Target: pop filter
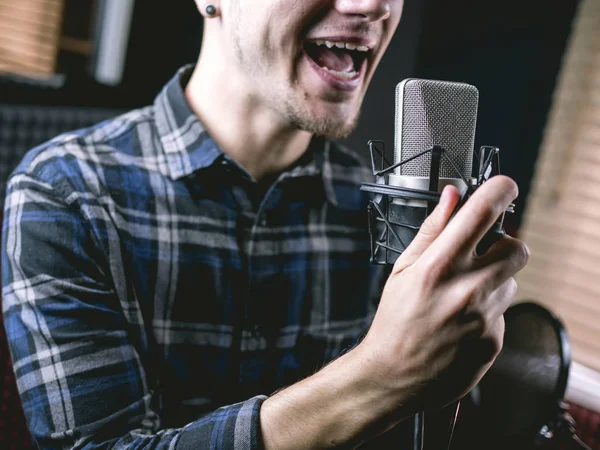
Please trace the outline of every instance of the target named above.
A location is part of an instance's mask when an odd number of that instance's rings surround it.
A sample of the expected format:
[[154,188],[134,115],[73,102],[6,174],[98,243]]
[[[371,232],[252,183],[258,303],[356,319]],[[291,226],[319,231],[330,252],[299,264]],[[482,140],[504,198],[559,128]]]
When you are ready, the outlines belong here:
[[561,321],[542,305],[531,302],[512,305],[505,313],[505,331],[503,348],[493,365],[479,384],[479,397],[480,412],[484,427],[495,436],[506,438],[520,438],[533,442],[538,432],[556,416],[559,402],[563,399],[566,388],[571,357],[570,352],[570,342]]
[[534,448],[555,438],[556,444],[564,444],[567,439],[573,446],[568,448],[586,448],[574,434],[574,422],[567,413],[563,400],[567,385],[571,356],[570,340],[562,323],[554,314],[544,307],[534,302],[525,302],[511,306],[505,314],[505,332],[503,348],[493,365],[478,385],[475,391],[484,439],[493,442],[493,448],[504,448],[508,445],[518,448]]

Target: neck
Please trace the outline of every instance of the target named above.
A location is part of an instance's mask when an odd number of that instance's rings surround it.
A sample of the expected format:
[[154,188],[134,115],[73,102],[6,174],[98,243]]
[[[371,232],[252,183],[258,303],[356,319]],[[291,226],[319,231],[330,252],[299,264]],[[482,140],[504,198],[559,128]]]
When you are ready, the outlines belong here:
[[298,129],[285,122],[282,117],[260,102],[253,94],[242,78],[218,63],[223,60],[220,51],[226,51],[216,42],[205,42],[195,69],[186,88],[186,97],[192,108],[221,150],[246,169],[253,178],[258,180],[267,175],[283,171],[301,157],[309,146],[313,134]]

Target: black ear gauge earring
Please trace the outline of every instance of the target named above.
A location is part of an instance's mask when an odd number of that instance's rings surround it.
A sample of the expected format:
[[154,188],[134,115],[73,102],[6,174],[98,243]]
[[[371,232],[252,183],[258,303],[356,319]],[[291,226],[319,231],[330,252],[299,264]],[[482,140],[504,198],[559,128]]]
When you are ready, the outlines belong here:
[[208,16],[214,16],[216,13],[216,8],[214,5],[210,4],[206,6],[205,11]]

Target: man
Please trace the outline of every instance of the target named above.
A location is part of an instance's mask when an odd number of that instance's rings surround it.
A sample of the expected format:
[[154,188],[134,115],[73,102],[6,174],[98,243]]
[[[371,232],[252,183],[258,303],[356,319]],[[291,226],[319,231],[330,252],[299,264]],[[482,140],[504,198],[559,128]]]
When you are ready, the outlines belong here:
[[399,22],[403,0],[217,0],[210,4],[196,1],[206,19],[202,51],[193,73],[184,68],[159,94],[154,105],[89,129],[64,135],[29,153],[9,181],[3,241],[4,311],[19,389],[30,428],[41,448],[298,449],[359,446],[422,409],[442,406],[464,395],[481,377],[501,347],[504,313],[516,288],[512,276],[524,266],[528,252],[521,242],[505,237],[480,258],[473,255],[476,243],[517,194],[515,183],[499,176],[485,184],[450,222],[460,194],[450,187],[408,250],[398,260],[381,296],[369,265],[364,196],[358,188],[365,174],[356,157],[326,139],[347,135],[354,127],[367,86]]

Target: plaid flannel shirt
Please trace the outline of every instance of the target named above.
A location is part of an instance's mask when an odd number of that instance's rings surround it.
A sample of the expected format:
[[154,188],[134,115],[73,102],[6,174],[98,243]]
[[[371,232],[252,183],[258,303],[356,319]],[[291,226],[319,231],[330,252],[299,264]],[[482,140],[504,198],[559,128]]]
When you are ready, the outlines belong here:
[[190,71],[186,68],[167,84],[152,105],[83,130],[67,133],[29,152],[9,180],[5,209],[2,256],[3,308],[18,387],[30,430],[42,449],[131,449],[248,449],[261,447],[259,412],[265,396],[310,374],[354,344],[369,327],[381,281],[370,263],[365,207],[368,200],[358,187],[369,175],[356,156],[332,142],[316,139],[300,162],[279,176],[261,201],[255,180],[216,146],[186,102],[182,86]]

